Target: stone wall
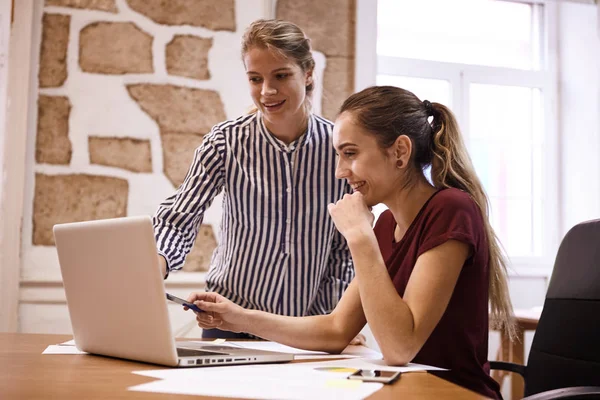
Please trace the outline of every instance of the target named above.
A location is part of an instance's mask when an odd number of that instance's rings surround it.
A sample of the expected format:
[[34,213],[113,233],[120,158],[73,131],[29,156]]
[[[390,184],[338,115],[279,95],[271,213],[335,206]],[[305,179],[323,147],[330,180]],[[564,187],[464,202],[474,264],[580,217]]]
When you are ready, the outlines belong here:
[[354,92],[354,71],[356,4],[355,0],[278,0],[276,10],[276,18],[293,22],[300,26],[311,40],[313,49],[324,54],[326,58],[326,64],[323,82],[322,114],[327,118],[334,119],[343,101]]
[[[38,6],[39,25],[34,26],[39,42],[38,96],[35,115],[31,173],[28,177],[30,207],[26,212],[23,231],[24,277],[55,276],[58,270],[51,227],[57,223],[134,215],[152,215],[160,202],[174,191],[184,178],[196,148],[214,123],[243,114],[252,105],[239,52],[239,42],[245,27],[255,19],[265,17],[265,2],[261,0],[47,0]],[[279,0],[276,7],[276,17],[299,23],[312,39],[314,49],[325,57],[322,99],[314,99],[324,116],[332,119],[342,100],[352,92],[354,53],[354,0],[308,1],[300,7],[295,1]],[[207,213],[195,247],[184,268],[188,271],[206,270],[215,245],[220,215],[220,199],[216,200]],[[47,264],[53,272],[47,273],[39,271]]]

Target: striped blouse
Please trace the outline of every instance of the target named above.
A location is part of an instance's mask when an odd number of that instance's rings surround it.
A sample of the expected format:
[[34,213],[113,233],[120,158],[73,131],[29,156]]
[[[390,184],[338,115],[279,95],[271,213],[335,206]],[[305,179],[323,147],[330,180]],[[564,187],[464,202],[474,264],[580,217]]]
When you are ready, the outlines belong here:
[[192,164],[182,185],[160,205],[153,219],[159,254],[166,258],[169,271],[180,269],[193,245],[205,212],[215,197],[223,190],[222,217],[218,245],[213,254],[207,278],[207,290],[217,292],[244,307],[290,316],[316,315],[331,312],[354,276],[349,250],[344,239],[336,229],[326,207],[352,190],[345,182],[334,177],[336,159],[331,137],[332,123],[315,115],[311,115],[306,133],[288,146],[268,132],[259,112],[215,125],[196,150]]

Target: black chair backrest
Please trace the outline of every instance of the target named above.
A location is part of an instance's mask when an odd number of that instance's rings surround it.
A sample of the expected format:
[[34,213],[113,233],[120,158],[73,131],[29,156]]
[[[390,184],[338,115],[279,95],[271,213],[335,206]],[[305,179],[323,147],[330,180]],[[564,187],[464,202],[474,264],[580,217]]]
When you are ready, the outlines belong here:
[[549,390],[577,386],[600,386],[600,219],[578,224],[567,233],[560,245],[539,323],[533,341],[528,360],[525,387],[525,396]]

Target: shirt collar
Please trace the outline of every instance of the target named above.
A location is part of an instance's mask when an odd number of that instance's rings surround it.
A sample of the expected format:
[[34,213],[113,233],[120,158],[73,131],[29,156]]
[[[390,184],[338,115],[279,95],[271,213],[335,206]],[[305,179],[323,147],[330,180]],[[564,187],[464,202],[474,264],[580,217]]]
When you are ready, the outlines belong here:
[[311,112],[308,117],[308,121],[307,130],[297,139],[288,145],[270,133],[265,124],[263,116],[261,112],[257,110],[256,115],[260,133],[265,137],[268,142],[276,148],[281,151],[288,152],[292,152],[301,147],[309,141],[312,137],[313,133],[314,117]]

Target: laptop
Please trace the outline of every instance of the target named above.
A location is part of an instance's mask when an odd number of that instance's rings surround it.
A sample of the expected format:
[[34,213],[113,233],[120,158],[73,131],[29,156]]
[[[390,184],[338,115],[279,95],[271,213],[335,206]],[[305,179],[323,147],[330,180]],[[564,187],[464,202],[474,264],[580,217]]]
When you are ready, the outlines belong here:
[[[175,341],[172,333],[163,279],[161,275],[152,223],[149,215],[54,225],[53,229],[73,333],[77,348],[89,353],[175,367],[188,367],[262,363],[286,362],[294,359],[291,354],[240,348],[207,342]],[[196,317],[191,311],[187,311],[191,320]]]

